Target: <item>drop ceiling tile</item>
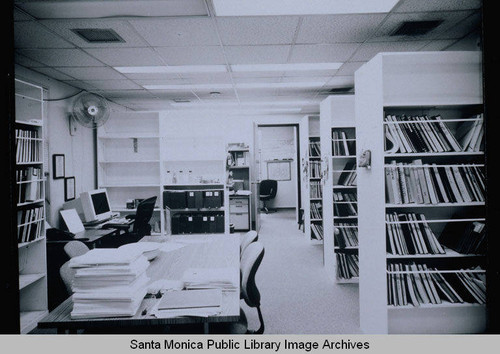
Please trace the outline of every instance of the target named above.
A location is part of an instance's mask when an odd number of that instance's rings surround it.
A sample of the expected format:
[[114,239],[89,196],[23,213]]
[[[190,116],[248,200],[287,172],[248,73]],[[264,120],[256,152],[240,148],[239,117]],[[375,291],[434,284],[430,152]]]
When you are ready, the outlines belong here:
[[445,32],[436,36],[436,39],[459,39],[467,35],[472,32],[481,30],[482,21],[480,13],[475,13],[462,21],[451,27]]
[[292,50],[290,61],[292,63],[339,62],[346,62],[360,45],[356,43],[347,43],[345,44],[317,45],[295,45]]
[[116,80],[125,79],[122,75],[113,69],[106,67],[66,67],[59,67],[58,70],[79,80]]
[[252,99],[256,97],[262,98],[263,97],[268,97],[277,95],[278,91],[277,89],[271,88],[248,89],[246,89],[238,88],[237,91],[239,99],[240,98]]
[[198,100],[197,99],[197,97],[191,91],[187,90],[152,90],[152,93],[161,100],[168,100],[173,101],[171,100],[179,99],[183,100],[186,99],[192,101]]
[[131,90],[135,89],[136,90],[142,87],[129,80],[86,80],[85,82],[95,87],[99,90]]
[[292,83],[316,82],[320,82],[325,83],[331,79],[333,77],[329,76],[296,76],[294,77],[283,77],[281,81],[281,82]]
[[276,83],[281,82],[281,78],[279,77],[238,77],[234,78],[234,83]]
[[103,66],[103,64],[79,49],[20,49],[19,53],[33,60],[38,61],[48,66],[57,67],[78,67]]
[[209,84],[209,83],[224,84],[231,83],[231,77],[229,73],[181,73],[181,78],[188,80],[189,83],[194,84],[198,83]]
[[386,14],[366,14],[361,15],[331,15],[309,16],[304,16],[298,35],[296,42],[298,44],[322,44],[348,42],[363,42],[371,36],[373,32],[385,18]]
[[274,44],[291,44],[299,21],[299,17],[293,16],[264,16],[260,17],[217,17],[217,24],[223,45],[251,45]]
[[175,73],[127,73],[123,75],[130,79],[135,80],[173,80],[178,79],[180,78],[179,74]]
[[34,19],[29,15],[23,11],[20,10],[14,7],[13,16],[14,21],[29,21]]
[[15,63],[23,66],[31,68],[38,67],[42,67],[46,66],[46,65],[39,62],[31,59],[21,54],[17,51],[15,51],[14,56]]
[[[147,42],[137,34],[133,27],[125,20],[103,19],[71,19],[67,20],[43,20],[39,22],[77,46],[83,48],[104,47],[108,48],[113,47],[143,47],[148,46]],[[126,42],[108,43],[90,43],[85,40],[72,31],[70,29],[92,29],[90,28],[101,29],[112,29]]]
[[140,48],[93,48],[85,49],[88,53],[109,66],[156,66],[165,65],[158,54],[153,49],[145,47]]
[[14,48],[73,48],[75,46],[48,31],[42,26],[34,21],[14,22]]
[[[369,41],[385,42],[394,41],[417,40],[427,40],[435,38],[448,39],[450,38],[441,38],[447,30],[456,26],[461,21],[465,19],[473,13],[472,11],[457,11],[455,12],[440,12],[418,13],[391,14],[384,23],[377,31]],[[390,36],[400,25],[402,23],[406,21],[432,21],[435,20],[442,20],[443,22],[437,27],[426,34],[415,36]]]
[[33,70],[41,73],[52,78],[60,81],[69,80],[74,80],[75,78],[69,76],[55,69],[48,67],[45,67],[41,68],[34,68]]
[[287,77],[311,77],[309,78],[316,77],[327,76],[331,76],[337,73],[337,70],[310,70],[306,71],[289,71],[285,72],[284,76]]
[[155,47],[158,53],[168,65],[211,65],[226,64],[221,46],[190,46],[188,47]]
[[353,75],[351,76],[336,76],[326,83],[325,87],[331,87],[335,88],[342,87],[354,87],[354,77]]
[[351,61],[368,61],[374,57],[377,54],[381,52],[405,52],[418,51],[429,42],[425,41],[405,41],[403,42],[380,42],[366,43],[360,46],[359,50],[356,53],[351,59]]
[[108,90],[104,93],[106,94],[100,93],[102,94],[106,97],[119,99],[130,100],[149,99],[153,99],[157,97],[150,92],[144,89],[140,89],[142,90]]
[[440,51],[445,49],[457,41],[455,40],[433,40],[428,43],[428,44],[421,48],[421,51]]
[[256,46],[225,46],[225,51],[229,64],[279,64],[286,63],[287,61],[291,46],[287,45],[258,45]]
[[98,90],[94,86],[82,81],[78,80],[67,80],[62,82],[64,82],[64,83],[80,89],[91,91],[93,91]]
[[354,75],[355,71],[359,69],[362,65],[366,63],[367,62],[362,61],[360,62],[348,62],[343,64],[337,72],[336,75],[339,76],[350,75]]
[[147,85],[177,85],[190,84],[189,80],[185,79],[176,78],[174,79],[150,79],[142,78],[140,79],[134,79],[133,81],[137,84],[142,86]]
[[274,71],[270,72],[232,72],[231,74],[233,78],[274,78],[278,77],[278,78],[284,75],[283,71],[279,72]]
[[194,90],[194,92],[200,99],[208,101],[224,100],[229,99],[235,99],[236,97],[235,91],[231,89],[227,89],[221,90],[217,89],[216,92],[220,92],[220,95],[216,96],[213,96],[209,93],[212,91],[208,90]]
[[165,18],[161,19],[145,19],[129,20],[130,23],[145,40],[153,46],[177,46],[208,45],[219,45],[217,34],[214,26],[210,18]]
[[446,50],[461,51],[480,51],[481,49],[481,37],[479,31],[475,32],[474,32],[467,36],[457,41],[450,46],[446,48]]
[[477,9],[481,8],[482,0],[415,0],[404,0],[400,6],[395,9],[395,12],[422,12],[427,11],[427,12],[460,10]]

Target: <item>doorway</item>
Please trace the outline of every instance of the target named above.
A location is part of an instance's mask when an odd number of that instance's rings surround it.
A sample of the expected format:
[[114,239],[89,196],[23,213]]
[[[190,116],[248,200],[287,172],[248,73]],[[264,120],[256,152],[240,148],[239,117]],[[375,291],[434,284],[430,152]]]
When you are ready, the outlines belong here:
[[[269,215],[276,213],[293,211],[297,223],[299,220],[299,212],[301,205],[300,183],[301,183],[299,166],[300,160],[299,124],[259,124],[255,126],[255,166],[256,180],[260,183],[265,180],[275,180],[277,183],[277,189],[276,196],[266,202],[267,208],[272,211]],[[256,212],[262,213],[263,202],[260,202]]]

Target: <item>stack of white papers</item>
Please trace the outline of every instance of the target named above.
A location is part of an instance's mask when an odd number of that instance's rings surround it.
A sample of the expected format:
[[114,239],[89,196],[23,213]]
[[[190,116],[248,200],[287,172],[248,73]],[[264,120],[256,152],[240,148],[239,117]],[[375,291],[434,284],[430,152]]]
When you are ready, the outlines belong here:
[[229,267],[225,268],[188,268],[183,275],[182,279],[184,282],[186,289],[200,289],[217,288],[225,290],[234,291],[239,288],[239,270],[235,267]]
[[147,291],[147,284],[149,280],[145,273],[149,263],[141,251],[113,249],[94,249],[81,256],[72,258],[70,262],[70,267],[76,269],[76,273],[72,286],[74,292],[73,297],[73,310],[70,314],[72,318],[122,317],[135,315]]
[[161,318],[170,317],[187,316],[206,317],[215,315],[221,312],[222,296],[222,289],[204,289],[202,290],[191,290],[169,291],[163,294],[161,299],[152,312],[155,316]]

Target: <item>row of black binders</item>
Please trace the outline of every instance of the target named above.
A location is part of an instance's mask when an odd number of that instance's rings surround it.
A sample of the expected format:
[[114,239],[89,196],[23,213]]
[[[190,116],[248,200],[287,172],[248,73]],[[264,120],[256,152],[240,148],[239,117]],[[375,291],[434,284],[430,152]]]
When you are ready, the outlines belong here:
[[164,207],[168,207],[170,209],[211,209],[223,207],[224,203],[223,190],[203,190],[181,191],[171,191],[164,191],[163,199],[164,203]]
[[171,221],[171,231],[173,235],[182,234],[215,233],[224,233],[224,213],[196,214],[179,213],[172,216]]

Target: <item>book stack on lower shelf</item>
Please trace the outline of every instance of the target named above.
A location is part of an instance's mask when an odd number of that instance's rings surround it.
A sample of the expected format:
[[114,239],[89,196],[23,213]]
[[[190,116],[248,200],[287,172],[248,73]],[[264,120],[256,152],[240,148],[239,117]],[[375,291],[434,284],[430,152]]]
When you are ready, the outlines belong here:
[[389,306],[412,306],[416,307],[432,304],[445,306],[451,304],[485,304],[486,300],[486,278],[483,270],[478,267],[470,269],[455,271],[444,271],[433,268],[429,268],[424,264],[417,264],[413,263],[409,264],[395,263],[388,266],[388,302]]

